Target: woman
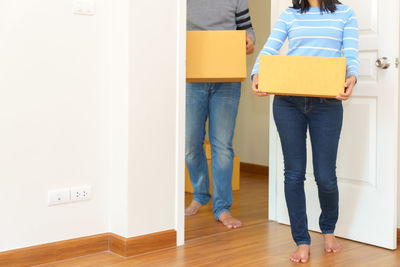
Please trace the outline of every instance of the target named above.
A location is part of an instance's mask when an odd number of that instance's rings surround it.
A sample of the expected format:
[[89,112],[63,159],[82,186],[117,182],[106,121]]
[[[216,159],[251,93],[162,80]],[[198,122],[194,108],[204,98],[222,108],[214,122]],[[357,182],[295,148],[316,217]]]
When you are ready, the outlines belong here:
[[[322,212],[319,221],[320,227],[325,239],[325,248],[326,252],[338,253],[341,249],[334,236],[334,232],[338,216],[338,190],[336,172],[336,160],[343,116],[342,100],[346,100],[350,97],[358,76],[359,63],[358,56],[358,25],[357,20],[352,9],[336,0],[293,0],[293,7],[283,12],[273,29],[269,38],[260,55],[276,55],[287,37],[289,41],[289,49],[288,56],[310,56],[339,57],[343,56],[347,58],[347,70],[345,86],[345,93],[341,93],[336,99],[287,96],[275,96],[273,107],[274,118],[280,136],[284,158],[285,174],[285,196],[290,218],[292,235],[298,249],[290,257],[291,261],[304,263],[309,260],[310,248],[310,236],[308,232],[304,186],[306,166],[306,132],[309,127],[312,148],[314,173],[318,188],[319,199]],[[253,83],[252,88],[254,93],[259,96],[269,95],[258,90],[258,69],[259,59],[257,59],[252,74]]]

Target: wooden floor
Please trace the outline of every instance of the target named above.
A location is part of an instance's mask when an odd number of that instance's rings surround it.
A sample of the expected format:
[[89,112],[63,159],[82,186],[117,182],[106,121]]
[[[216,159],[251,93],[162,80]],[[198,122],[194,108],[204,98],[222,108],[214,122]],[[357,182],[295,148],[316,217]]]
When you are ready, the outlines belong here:
[[[400,266],[400,250],[391,251],[346,240],[339,239],[344,251],[336,255],[323,253],[323,237],[316,233],[311,233],[312,240],[311,261],[307,264],[294,264],[289,261],[288,256],[295,248],[290,235],[290,228],[276,223],[267,221],[267,180],[260,176],[242,172],[241,188],[240,192],[234,194],[234,204],[232,208],[232,213],[243,221],[245,227],[234,230],[227,230],[213,219],[210,205],[203,207],[197,216],[186,218],[186,230],[187,240],[185,246],[177,248],[168,249],[129,258],[124,258],[109,252],[102,253],[45,265],[54,267],[69,266],[153,266],[257,266],[283,267],[287,266],[346,267],[396,267]],[[191,196],[187,195],[187,202],[191,200]]]
[[[263,176],[250,173],[241,172],[240,190],[233,193],[234,202],[231,209],[232,215],[240,219],[245,227],[257,224],[264,223],[268,220],[268,183],[267,176]],[[196,216],[186,217],[185,224],[185,234],[186,240],[202,237],[218,233],[230,231],[220,223],[216,222],[212,213],[212,201],[207,205],[202,207]],[[187,206],[191,202],[193,195],[187,193],[185,201]]]

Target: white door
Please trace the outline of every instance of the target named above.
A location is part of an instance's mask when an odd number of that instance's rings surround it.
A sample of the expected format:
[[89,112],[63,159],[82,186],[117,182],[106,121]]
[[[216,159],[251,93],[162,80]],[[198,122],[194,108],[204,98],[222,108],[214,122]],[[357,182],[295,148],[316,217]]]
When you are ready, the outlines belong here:
[[[398,144],[397,140],[398,128],[398,69],[395,62],[399,52],[399,0],[344,0],[344,4],[351,6],[355,10],[360,26],[360,75],[358,84],[351,99],[344,103],[344,121],[339,150],[337,166],[340,200],[340,214],[337,226],[336,235],[341,237],[391,249],[396,249],[397,191],[397,168]],[[270,160],[270,219],[289,225],[283,185],[283,159],[279,140],[272,116],[271,115]],[[316,184],[314,180],[312,167],[311,147],[308,143],[308,159],[306,188],[307,202],[307,211],[310,230],[319,231],[318,220],[320,210]],[[292,1],[272,0],[272,26],[281,12],[290,5]],[[375,61],[382,57],[387,57],[391,62],[390,67],[386,69],[378,68]],[[285,53],[287,48],[283,48],[281,52]]]

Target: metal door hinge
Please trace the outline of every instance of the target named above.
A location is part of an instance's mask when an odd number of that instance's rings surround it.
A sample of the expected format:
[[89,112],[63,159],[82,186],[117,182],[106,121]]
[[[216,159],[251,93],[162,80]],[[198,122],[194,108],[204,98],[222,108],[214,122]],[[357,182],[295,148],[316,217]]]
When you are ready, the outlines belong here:
[[396,58],[395,61],[395,65],[397,69],[399,66],[399,58]]

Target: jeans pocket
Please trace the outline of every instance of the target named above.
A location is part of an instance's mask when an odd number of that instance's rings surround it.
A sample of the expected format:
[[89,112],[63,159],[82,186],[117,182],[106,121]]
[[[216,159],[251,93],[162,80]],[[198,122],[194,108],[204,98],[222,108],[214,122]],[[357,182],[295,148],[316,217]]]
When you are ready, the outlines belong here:
[[334,105],[341,105],[342,103],[342,101],[335,98],[322,98],[322,101],[327,104]]

